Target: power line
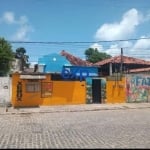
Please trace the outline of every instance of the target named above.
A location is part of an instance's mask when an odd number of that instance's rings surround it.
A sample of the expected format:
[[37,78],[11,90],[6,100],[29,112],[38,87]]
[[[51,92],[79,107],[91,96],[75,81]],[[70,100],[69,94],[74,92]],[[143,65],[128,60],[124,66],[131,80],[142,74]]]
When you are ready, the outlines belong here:
[[53,41],[49,42],[35,41],[9,41],[7,42],[14,43],[19,43],[34,44],[74,44],[83,43],[81,44],[88,43],[92,43],[90,44],[94,43],[98,43],[109,42],[121,42],[130,41],[134,41],[146,39],[150,39],[150,37],[146,37],[144,38],[140,38],[130,39],[120,40],[122,39],[118,40],[107,40],[92,42],[94,41],[89,41],[85,42],[81,41],[73,41],[63,42],[59,41],[51,42]]

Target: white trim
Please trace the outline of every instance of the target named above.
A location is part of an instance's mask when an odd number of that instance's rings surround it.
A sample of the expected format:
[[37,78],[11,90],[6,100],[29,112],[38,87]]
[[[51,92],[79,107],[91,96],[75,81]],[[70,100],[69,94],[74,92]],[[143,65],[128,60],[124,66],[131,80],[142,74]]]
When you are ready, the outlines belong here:
[[47,76],[39,75],[20,75],[20,79],[45,79],[46,77]]

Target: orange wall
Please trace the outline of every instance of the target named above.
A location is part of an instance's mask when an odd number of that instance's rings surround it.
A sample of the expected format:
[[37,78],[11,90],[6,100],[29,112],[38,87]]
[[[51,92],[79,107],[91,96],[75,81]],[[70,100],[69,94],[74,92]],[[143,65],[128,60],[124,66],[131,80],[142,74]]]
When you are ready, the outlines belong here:
[[[22,107],[26,106],[30,106],[53,105],[72,104],[82,104],[86,103],[86,85],[85,81],[79,82],[81,81],[51,81],[51,75],[49,74],[45,74],[46,78],[47,79],[36,79],[36,81],[41,82],[52,82],[52,92],[51,96],[44,98],[41,97],[41,92],[26,92],[26,83],[29,81],[26,79],[20,79],[20,74],[16,74],[18,73],[12,75],[12,105],[15,107],[23,106]],[[17,98],[17,85],[18,81],[21,81],[22,83],[22,97],[21,101],[18,101]]]
[[106,84],[106,99],[107,97],[106,103],[125,103],[126,101],[126,86],[125,88],[126,82],[126,78],[124,77],[123,76],[121,81],[107,81]]

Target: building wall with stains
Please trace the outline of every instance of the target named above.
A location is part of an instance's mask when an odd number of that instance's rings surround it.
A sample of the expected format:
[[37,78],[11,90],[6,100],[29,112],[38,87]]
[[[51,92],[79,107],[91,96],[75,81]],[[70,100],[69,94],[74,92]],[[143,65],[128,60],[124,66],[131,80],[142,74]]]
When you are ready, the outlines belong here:
[[150,75],[142,74],[134,74],[130,75],[127,75],[126,86],[127,84],[127,102],[150,102]]
[[82,104],[86,103],[86,85],[85,81],[79,82],[81,81],[52,81],[51,78],[51,74],[46,74],[40,75],[34,76],[36,75],[23,75],[15,73],[16,74],[12,74],[12,97],[11,101],[13,106],[16,107],[36,106],[42,106],[70,104]]
[[106,103],[125,103],[126,101],[126,79],[127,78],[123,77],[120,79],[113,78],[108,80],[107,78],[106,85]]
[[11,82],[11,78],[9,77],[0,77],[0,105],[5,105],[6,103],[10,103],[11,95],[11,84],[12,86]]

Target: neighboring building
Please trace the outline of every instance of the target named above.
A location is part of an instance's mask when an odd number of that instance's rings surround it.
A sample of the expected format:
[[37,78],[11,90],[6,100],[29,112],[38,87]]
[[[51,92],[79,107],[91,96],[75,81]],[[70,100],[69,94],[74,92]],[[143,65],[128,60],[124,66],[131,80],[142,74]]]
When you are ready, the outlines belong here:
[[[12,63],[12,67],[10,71],[11,73],[15,73],[16,72],[21,73],[22,71],[21,70],[21,60],[16,58],[15,58],[13,62]],[[24,67],[24,71],[23,72],[34,72],[34,67],[30,66],[28,67],[30,68]]]
[[74,56],[64,50],[62,50],[60,54],[66,58],[72,65],[77,66],[92,66],[92,63],[89,62],[81,59],[82,58],[76,57]]
[[102,76],[106,76],[111,75],[116,72],[120,72],[122,71],[124,73],[129,73],[131,69],[146,68],[150,67],[150,61],[146,61],[141,59],[125,56],[121,56],[122,55],[118,56],[112,57],[111,58],[100,61],[92,65],[94,66],[101,67],[101,71],[100,75]]
[[62,69],[62,66],[67,65],[71,65],[69,61],[64,57],[56,53],[51,53],[53,54],[46,55],[38,59],[38,72],[53,73],[61,73]]
[[150,67],[146,68],[142,68],[134,69],[130,69],[129,73],[146,73],[150,74]]
[[12,63],[11,73],[12,72],[19,72],[20,70],[20,59],[15,59]]

